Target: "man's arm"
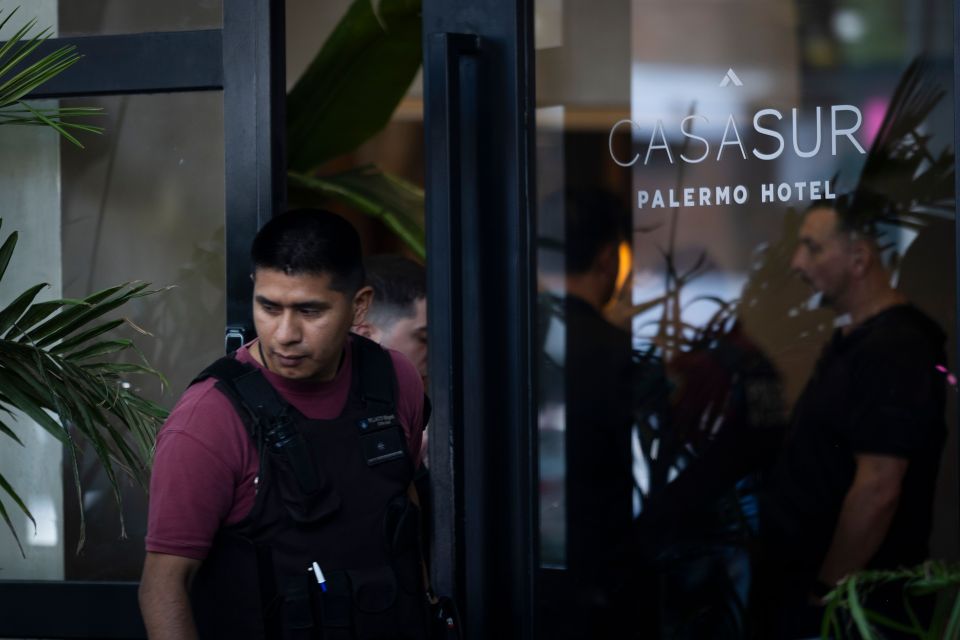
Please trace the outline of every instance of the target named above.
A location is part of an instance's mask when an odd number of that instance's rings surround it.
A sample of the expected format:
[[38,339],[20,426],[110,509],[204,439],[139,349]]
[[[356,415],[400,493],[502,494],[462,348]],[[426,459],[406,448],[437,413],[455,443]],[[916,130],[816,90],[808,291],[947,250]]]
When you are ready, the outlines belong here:
[[139,590],[139,602],[148,637],[152,640],[197,640],[197,634],[188,597],[189,587],[202,561],[189,558],[152,552],[147,552]]
[[853,482],[844,499],[830,547],[818,575],[820,581],[831,586],[847,575],[864,567],[878,550],[887,533],[898,504],[902,486],[902,481],[908,466],[908,459],[885,455],[857,454],[856,459],[856,470]]

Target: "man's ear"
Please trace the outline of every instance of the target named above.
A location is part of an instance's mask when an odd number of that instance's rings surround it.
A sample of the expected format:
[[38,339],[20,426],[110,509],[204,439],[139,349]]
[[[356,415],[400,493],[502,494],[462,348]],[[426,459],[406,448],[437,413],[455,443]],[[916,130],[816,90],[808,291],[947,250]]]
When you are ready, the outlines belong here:
[[612,274],[614,278],[618,275],[619,269],[619,244],[615,243],[611,243],[603,246],[595,259],[594,264],[597,269],[606,276]]
[[358,326],[364,323],[368,311],[373,300],[374,292],[370,286],[364,286],[357,291],[354,295],[353,301],[353,325]]
[[871,248],[869,241],[859,238],[852,241],[850,247],[851,259],[851,263],[854,274],[859,277],[866,273],[871,268],[873,260],[877,259]]

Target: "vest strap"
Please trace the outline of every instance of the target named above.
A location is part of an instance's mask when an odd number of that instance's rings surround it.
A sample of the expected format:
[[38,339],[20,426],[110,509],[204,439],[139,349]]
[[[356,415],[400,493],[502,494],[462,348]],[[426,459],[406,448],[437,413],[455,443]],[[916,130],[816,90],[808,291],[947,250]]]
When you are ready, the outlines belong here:
[[253,441],[262,452],[264,448],[286,457],[301,489],[306,496],[319,491],[320,483],[302,435],[294,426],[288,403],[283,400],[257,367],[242,363],[229,356],[220,359],[201,373],[195,382],[211,376],[218,379],[218,387],[239,408],[250,418],[243,420]]
[[388,352],[375,342],[358,335],[352,335],[353,357],[353,377],[355,382],[361,383],[353,388],[359,390],[359,401],[366,406],[372,406],[378,410],[382,407],[384,414],[393,413],[395,409],[395,391],[397,383],[392,360]]

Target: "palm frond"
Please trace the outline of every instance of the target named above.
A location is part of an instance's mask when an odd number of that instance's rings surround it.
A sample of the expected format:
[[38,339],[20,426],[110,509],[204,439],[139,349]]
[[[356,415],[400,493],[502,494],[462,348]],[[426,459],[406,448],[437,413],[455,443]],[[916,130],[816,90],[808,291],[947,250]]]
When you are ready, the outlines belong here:
[[[164,408],[136,394],[127,380],[129,375],[149,375],[166,387],[166,379],[148,364],[131,339],[104,337],[111,331],[130,322],[124,319],[103,320],[103,316],[136,298],[157,293],[146,284],[133,282],[110,287],[79,300],[65,299],[33,303],[42,286],[31,287],[0,311],[0,409],[10,414],[13,408],[22,412],[63,443],[67,450],[75,479],[79,479],[78,442],[86,442],[101,461],[117,504],[121,503],[120,474],[129,475],[144,487],[147,482],[155,435],[166,416]],[[0,477],[0,486],[22,512],[29,514],[26,506],[10,484]],[[11,235],[0,248],[0,268],[8,258],[17,239]],[[115,362],[115,357],[132,353],[139,362]],[[0,433],[21,442],[6,424],[0,424]],[[79,481],[77,497],[81,505],[81,547],[85,533]],[[0,503],[0,517],[11,526],[9,515]]]
[[[843,580],[825,597],[826,605],[821,629],[823,637],[836,637],[827,632],[844,628],[846,620],[850,622],[861,637],[867,640],[878,640],[885,637],[884,630],[891,630],[921,638],[956,638],[960,627],[960,565],[929,561],[921,565],[893,570],[876,570],[862,571],[852,574]],[[901,585],[904,608],[910,618],[909,623],[892,619],[870,608],[868,596],[875,587],[893,583]],[[936,611],[932,619],[922,623],[913,611],[911,602],[914,597],[938,596]]]
[[[0,475],[0,489],[10,497],[33,524],[36,526],[36,521],[32,514],[22,500],[1,473]],[[5,523],[12,534],[20,552],[25,557],[24,549],[2,500],[0,500],[0,517]]]
[[2,279],[16,245],[19,236],[15,230],[0,247],[0,279]]
[[[36,56],[37,50],[43,42],[52,37],[52,29],[37,30],[37,19],[28,21],[0,46],[0,125],[40,125],[52,128],[70,142],[82,148],[82,144],[70,131],[81,131],[91,133],[101,133],[103,128],[66,119],[99,115],[102,110],[93,108],[37,108],[23,101],[31,92],[77,63],[82,57],[73,45],[61,47],[41,57]],[[15,9],[4,16],[0,10],[0,26],[4,25],[17,13]]]
[[953,215],[954,201],[955,154],[949,144],[937,155],[930,149],[931,137],[923,132],[931,113],[948,94],[941,82],[936,79],[932,64],[922,56],[913,61],[903,73],[893,94],[877,135],[869,150],[856,187],[852,193],[841,197],[838,209],[850,227],[874,233],[878,224],[902,224],[908,215],[923,217],[941,212]]

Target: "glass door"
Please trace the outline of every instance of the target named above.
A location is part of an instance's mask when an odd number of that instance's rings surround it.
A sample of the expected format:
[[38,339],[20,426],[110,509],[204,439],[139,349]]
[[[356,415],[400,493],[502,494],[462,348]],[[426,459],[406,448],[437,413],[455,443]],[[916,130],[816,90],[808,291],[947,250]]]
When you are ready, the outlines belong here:
[[[153,365],[164,371],[172,387],[166,391],[133,378],[121,384],[167,407],[203,365],[223,353],[224,336],[236,338],[249,328],[249,244],[258,227],[283,205],[286,196],[283,136],[276,134],[282,118],[283,3],[254,0],[133,4],[106,0],[82,4],[46,0],[21,7],[0,38],[9,37],[32,17],[60,36],[40,44],[39,52],[74,44],[84,60],[28,96],[32,99],[60,99],[62,107],[101,106],[104,136],[82,136],[85,150],[63,142],[49,129],[5,127],[4,160],[4,193],[13,204],[4,216],[4,237],[17,228],[24,239],[11,270],[20,280],[4,280],[4,304],[37,281],[49,281],[48,298],[79,298],[125,280],[144,279],[159,287],[174,283],[173,296],[155,296],[124,307],[129,324],[154,331],[154,336],[134,336]],[[26,447],[14,447],[6,435],[0,451],[0,466],[33,515],[35,523],[3,492],[4,517],[23,545],[4,527],[0,552],[0,637],[145,637],[137,603],[137,581],[142,567],[147,495],[123,474],[118,489],[124,509],[117,508],[104,470],[89,445],[67,455],[57,441],[27,419],[11,423]],[[0,2],[5,18],[18,3]],[[121,514],[127,531],[121,535]]]
[[[430,459],[437,467],[434,584],[457,596],[471,637],[762,637],[779,618],[819,626],[822,611],[806,608],[848,572],[958,558],[955,157],[954,4],[801,0],[711,2],[518,0],[424,2],[426,176],[433,421]],[[848,510],[871,477],[886,487],[869,520]],[[883,605],[865,597],[866,608],[886,616]]]
[[[536,184],[536,419],[539,489],[537,637],[740,638],[795,613],[797,629],[823,615],[793,590],[817,590],[856,569],[883,569],[958,556],[956,364],[954,4],[801,0],[709,2],[535,0]],[[878,521],[878,538],[854,532],[871,520],[855,508],[859,483],[873,463],[895,481],[896,507]]]

